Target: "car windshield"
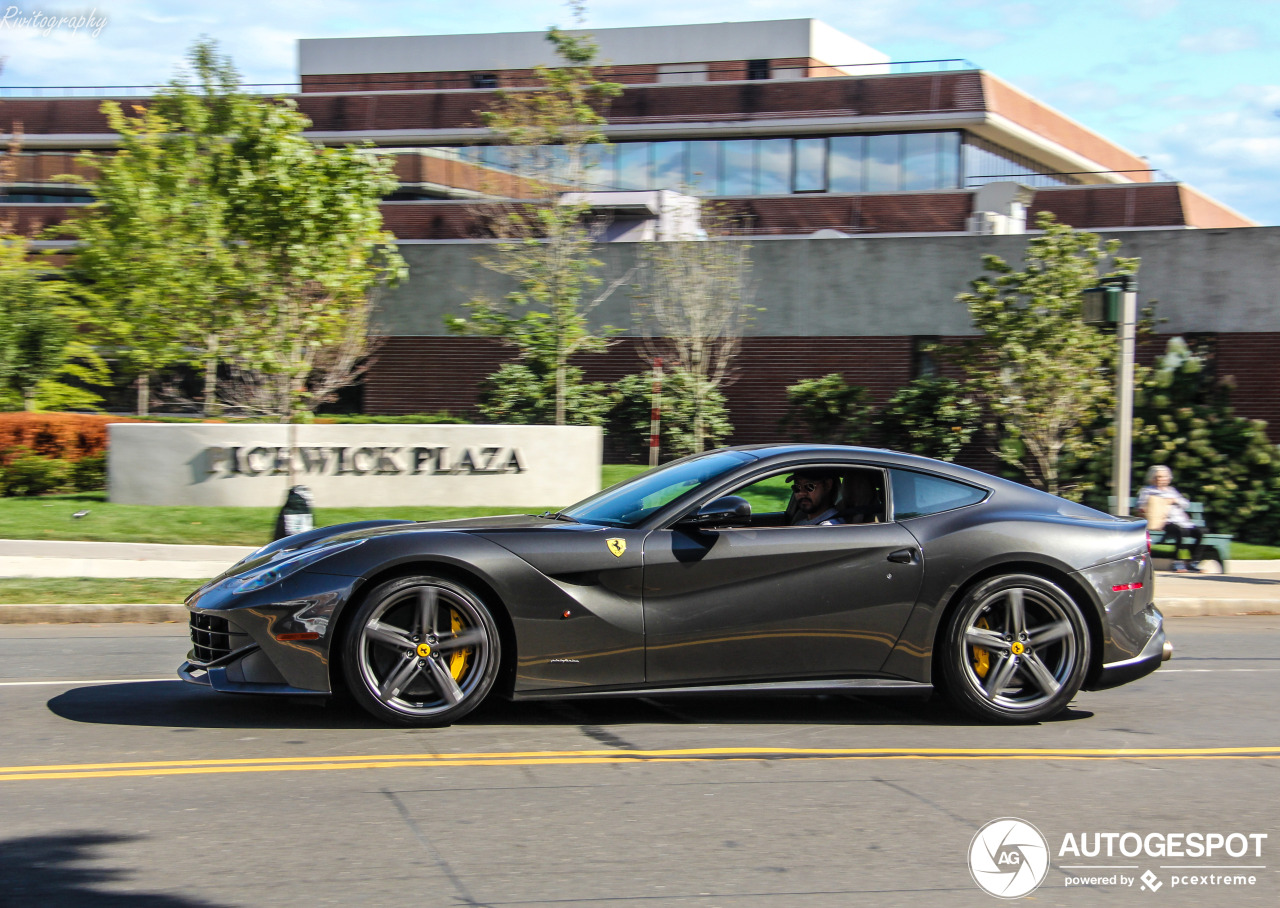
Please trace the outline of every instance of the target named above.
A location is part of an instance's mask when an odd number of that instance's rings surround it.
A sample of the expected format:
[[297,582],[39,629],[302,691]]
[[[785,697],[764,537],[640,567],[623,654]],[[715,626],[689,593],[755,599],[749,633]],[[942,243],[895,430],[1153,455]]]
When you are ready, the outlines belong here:
[[596,495],[563,510],[561,514],[584,523],[623,527],[637,524],[657,509],[702,486],[731,469],[756,458],[739,451],[723,451],[699,457],[677,461],[606,489]]

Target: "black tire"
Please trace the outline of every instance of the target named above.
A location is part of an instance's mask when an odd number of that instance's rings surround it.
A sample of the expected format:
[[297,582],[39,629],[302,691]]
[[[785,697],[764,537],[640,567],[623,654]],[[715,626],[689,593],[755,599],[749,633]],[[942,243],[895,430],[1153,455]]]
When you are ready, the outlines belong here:
[[1081,609],[1063,589],[1042,577],[1026,574],[1010,574],[987,579],[971,589],[951,615],[945,628],[940,656],[944,695],[956,706],[977,718],[996,723],[1030,723],[1050,718],[1065,709],[1083,683],[1090,659],[1090,636]]
[[410,726],[439,726],[454,722],[479,706],[494,687],[501,661],[501,643],[496,624],[483,600],[468,588],[450,580],[426,575],[400,578],[378,585],[359,606],[342,642],[342,667],[349,693],[361,707],[380,719]]

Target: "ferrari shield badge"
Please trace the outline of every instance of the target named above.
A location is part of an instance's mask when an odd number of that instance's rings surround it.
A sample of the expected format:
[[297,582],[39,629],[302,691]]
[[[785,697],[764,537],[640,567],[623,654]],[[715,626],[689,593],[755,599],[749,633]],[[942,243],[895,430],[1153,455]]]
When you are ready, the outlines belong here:
[[622,538],[607,538],[607,545],[609,549],[615,556],[620,557],[624,554],[626,547],[626,540]]

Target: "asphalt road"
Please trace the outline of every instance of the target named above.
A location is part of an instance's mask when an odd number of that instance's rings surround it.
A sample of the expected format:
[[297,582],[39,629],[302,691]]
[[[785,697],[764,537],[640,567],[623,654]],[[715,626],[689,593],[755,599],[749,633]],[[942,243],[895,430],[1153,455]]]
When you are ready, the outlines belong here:
[[[1065,718],[1035,727],[997,728],[972,724],[932,702],[844,697],[626,699],[554,704],[499,704],[444,730],[406,730],[383,727],[350,710],[296,702],[223,696],[169,680],[186,647],[182,626],[0,626],[0,905],[173,907],[298,905],[559,906],[958,906],[999,904],[971,879],[967,859],[974,834],[991,819],[1013,816],[1034,823],[1048,843],[1049,870],[1029,901],[1042,905],[1275,905],[1280,897],[1280,617],[1171,619],[1176,658],[1150,678],[1118,690],[1080,694]],[[1259,854],[1190,858],[1061,855],[1063,841],[1110,833],[1258,835]],[[1122,883],[1151,869],[1160,892]],[[1255,878],[1253,884],[1192,883],[1225,875]],[[1079,875],[1108,881],[1067,887]]]

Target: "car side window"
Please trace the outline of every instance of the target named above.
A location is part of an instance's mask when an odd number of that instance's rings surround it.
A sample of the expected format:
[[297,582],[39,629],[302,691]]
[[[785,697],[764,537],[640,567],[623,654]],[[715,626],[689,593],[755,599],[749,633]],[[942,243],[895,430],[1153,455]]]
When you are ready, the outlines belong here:
[[900,520],[929,515],[959,508],[982,501],[988,494],[986,490],[934,475],[905,470],[892,469],[891,476],[895,520]]
[[[875,469],[859,468],[835,468],[818,465],[818,469],[831,473],[833,481],[830,505],[837,513],[827,522],[831,525],[878,523],[884,520],[883,472]],[[745,499],[751,504],[752,516],[743,526],[760,527],[787,527],[800,523],[801,514],[796,513],[797,503],[793,497],[793,488],[789,480],[797,468],[792,468],[735,489],[728,493]]]

